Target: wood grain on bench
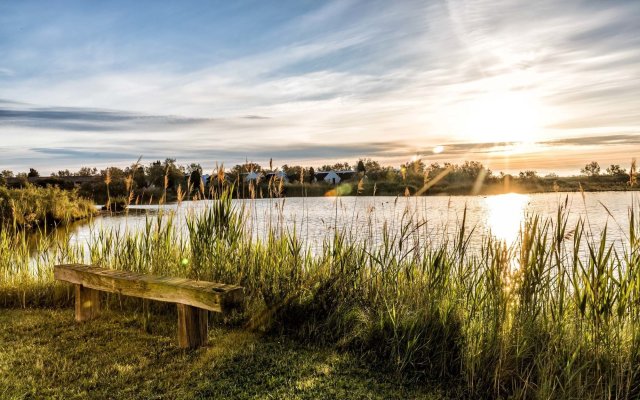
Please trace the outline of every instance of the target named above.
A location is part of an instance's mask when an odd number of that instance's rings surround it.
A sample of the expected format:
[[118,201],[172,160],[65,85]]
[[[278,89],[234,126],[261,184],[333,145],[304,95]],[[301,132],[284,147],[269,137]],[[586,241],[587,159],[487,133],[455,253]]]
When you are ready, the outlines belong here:
[[180,278],[161,277],[157,276],[117,270],[113,270],[80,264],[69,264],[54,266],[54,279],[81,285],[86,288],[160,301],[170,302],[188,305],[215,312],[223,312],[229,307],[240,302],[242,298],[243,288],[239,286]]
[[206,344],[208,328],[208,311],[225,312],[242,302],[243,288],[239,286],[180,278],[161,277],[152,275],[108,269],[81,264],[54,265],[54,279],[75,284],[75,313],[77,321],[86,321],[94,318],[100,313],[100,300],[99,291],[102,291],[153,300],[176,303],[178,308],[178,344],[184,348],[193,348]]

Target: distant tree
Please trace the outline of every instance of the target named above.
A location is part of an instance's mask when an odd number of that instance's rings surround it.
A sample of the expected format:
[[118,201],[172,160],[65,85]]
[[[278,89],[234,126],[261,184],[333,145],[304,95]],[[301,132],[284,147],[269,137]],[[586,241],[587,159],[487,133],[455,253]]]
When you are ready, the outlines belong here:
[[7,182],[6,178],[2,175],[0,173],[0,187],[5,186],[6,186]]
[[382,169],[382,167],[378,161],[373,160],[370,158],[364,158],[359,161],[363,161],[365,168],[367,172],[371,170],[378,170]]
[[236,182],[240,181],[240,177],[241,177],[243,172],[243,168],[241,164],[237,164],[230,169],[228,173],[228,180],[231,182]]
[[426,173],[429,180],[433,179],[439,176],[445,169],[446,168],[442,166],[438,163],[436,162],[431,164],[425,168]]
[[120,168],[116,167],[109,167],[105,169],[100,171],[100,174],[103,178],[107,176],[107,174],[109,175],[112,182],[119,181],[124,181],[126,175],[125,171]]
[[303,167],[298,165],[292,166],[286,164],[284,165],[283,165],[281,169],[287,177],[291,182],[300,181],[301,177],[301,174],[303,174]]
[[366,170],[365,164],[364,163],[362,159],[360,159],[357,164],[356,171],[361,174],[365,174]]
[[519,174],[519,178],[522,180],[529,181],[533,181],[538,179],[539,178],[537,172],[538,171],[531,170],[527,170],[525,171],[521,171]]
[[264,172],[262,168],[259,164],[250,162],[245,162],[247,163],[235,165],[229,172],[229,177],[232,182],[235,181],[240,180],[243,174],[247,174],[250,172],[254,172],[259,173]]
[[28,172],[27,177],[31,178],[32,177],[38,177],[40,176],[39,172],[35,169],[34,168],[30,168],[29,173]]
[[74,174],[77,176],[94,176],[98,174],[98,172],[97,168],[93,167],[82,167]]
[[200,170],[192,170],[189,176],[189,183],[191,186],[191,190],[194,191],[199,191],[200,189],[201,184],[202,180],[202,175]]
[[185,176],[186,172],[183,167],[176,166],[176,159],[167,158],[163,164],[168,183],[168,189],[177,189],[178,185],[185,186]]
[[502,182],[509,182],[513,180],[514,179],[513,175],[509,174],[505,174],[504,172],[500,172],[499,177],[498,175],[498,180]]
[[72,175],[70,171],[67,169],[63,170],[59,170],[57,173],[52,173],[51,176],[64,177],[68,177]]
[[132,179],[132,187],[129,187],[129,190],[134,189],[139,189],[147,187],[148,185],[146,178],[144,167],[137,163],[135,163],[128,167],[124,170],[125,180]]
[[21,173],[16,174],[15,178],[19,179],[18,180],[18,185],[22,187],[23,187],[28,184],[28,174],[24,172],[19,172]]
[[146,167],[146,174],[148,178],[148,182],[156,187],[161,188],[164,186],[164,182],[165,170],[160,160],[152,162]]
[[400,178],[400,171],[395,169],[391,167],[384,167],[383,171],[381,171],[380,179],[389,182],[395,182],[399,180]]
[[245,162],[247,163],[241,165],[241,168],[242,172],[246,173],[253,172],[261,172],[264,170],[263,169],[259,164],[251,162]]
[[164,188],[165,182],[165,176],[167,183],[167,189],[176,189],[178,185],[184,183],[184,168],[178,167],[175,162],[175,159],[168,158],[163,162],[158,160],[151,163],[146,169],[146,171],[149,183],[159,188]]
[[375,161],[369,158],[359,160],[358,165],[360,168],[360,161],[362,161],[367,178],[375,181],[380,179],[386,175],[388,169],[392,167],[382,167],[378,161]]
[[413,174],[416,175],[423,175],[425,170],[426,165],[425,164],[422,160],[423,159],[417,159],[412,161],[411,161],[404,164],[401,166],[407,171],[405,172],[409,175]]
[[593,161],[585,165],[585,167],[581,169],[581,173],[588,176],[599,176],[600,174],[601,169],[599,165],[596,161]]
[[188,167],[189,175],[189,184],[190,182],[192,192],[196,192],[200,190],[200,186],[202,179],[202,168],[200,164],[193,163]]
[[334,170],[335,171],[347,171],[352,170],[352,168],[348,162],[343,162],[345,163],[336,163],[332,165],[323,165],[320,169],[320,171],[322,171],[326,172]]
[[613,176],[626,176],[626,170],[620,167],[620,165],[615,164],[611,164],[606,170],[607,174]]
[[145,171],[143,166],[138,165],[131,168],[135,168],[134,172],[133,173],[133,180],[137,188],[144,188],[148,186],[148,183],[146,179]]
[[189,173],[192,172],[196,171],[197,172],[202,173],[203,169],[200,163],[192,163],[186,168]]
[[3,170],[0,172],[0,176],[4,177],[5,178],[10,178],[14,177],[14,175],[13,171],[7,170]]
[[312,167],[311,166],[308,170],[308,181],[309,183],[313,183],[315,178],[315,173],[316,175],[315,169]]
[[468,181],[476,181],[482,174],[484,179],[485,181],[491,177],[492,173],[490,170],[485,169],[482,163],[475,161],[465,161],[463,165],[458,168],[455,168],[455,172],[457,173],[458,179]]

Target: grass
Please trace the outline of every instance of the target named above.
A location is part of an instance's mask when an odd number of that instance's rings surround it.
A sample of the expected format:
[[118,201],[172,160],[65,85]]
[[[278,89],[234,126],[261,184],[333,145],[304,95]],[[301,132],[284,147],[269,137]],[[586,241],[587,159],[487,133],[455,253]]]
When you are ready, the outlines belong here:
[[27,187],[19,189],[8,189],[0,186],[0,229],[31,229],[48,225],[58,225],[81,219],[88,218],[96,213],[96,209],[91,201],[79,197],[76,191],[68,191],[53,187],[42,188],[28,185]]
[[[472,236],[477,234],[462,218],[455,234],[441,244],[425,240],[421,234],[426,225],[407,212],[396,223],[399,229],[383,228],[381,243],[355,239],[347,232],[336,232],[326,238],[321,250],[313,253],[294,232],[277,226],[266,236],[256,239],[249,232],[245,210],[234,205],[226,193],[202,213],[186,215],[187,233],[177,228],[176,217],[148,217],[145,228],[136,233],[103,230],[87,248],[41,240],[37,253],[30,252],[22,238],[0,233],[0,303],[7,307],[68,306],[73,298],[65,286],[53,283],[51,268],[57,262],[86,261],[114,268],[238,284],[246,287],[247,297],[244,312],[226,318],[225,327],[242,327],[244,334],[267,332],[269,340],[285,340],[288,346],[325,346],[344,357],[355,357],[377,371],[387,371],[426,387],[442,386],[465,398],[573,398],[578,399],[637,398],[640,394],[640,242],[636,205],[631,208],[626,240],[618,245],[607,240],[607,227],[599,237],[593,235],[586,220],[569,227],[567,204],[561,204],[554,219],[528,216],[516,243],[510,247],[486,235],[479,250],[468,248]],[[103,346],[96,340],[78,359],[92,360],[89,348]],[[150,385],[163,385],[149,372]],[[115,306],[119,300],[111,296],[109,305]],[[297,363],[282,362],[298,370]],[[288,373],[282,369],[272,379]],[[18,340],[38,340],[30,336]],[[49,378],[55,384],[56,374]]]
[[131,312],[111,310],[91,323],[75,324],[72,310],[0,310],[0,371],[0,399],[32,399],[55,398],[63,399],[106,398],[187,399],[210,398],[256,399],[273,398],[302,399],[335,398],[381,399],[402,398],[440,398],[439,392],[429,392],[392,375],[373,371],[352,355],[324,347],[304,345],[286,338],[264,336],[253,332],[218,327],[210,330],[209,345],[196,351],[184,351],[177,348],[175,341],[175,316],[168,312],[153,316],[152,333],[144,333],[140,316]]

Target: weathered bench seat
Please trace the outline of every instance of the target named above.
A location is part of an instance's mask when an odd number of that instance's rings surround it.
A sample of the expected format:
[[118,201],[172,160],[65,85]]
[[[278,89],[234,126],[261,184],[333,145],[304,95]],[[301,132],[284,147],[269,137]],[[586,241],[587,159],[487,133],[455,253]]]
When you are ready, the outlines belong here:
[[54,279],[75,284],[75,317],[78,322],[93,319],[98,315],[100,308],[99,292],[102,291],[153,300],[176,303],[178,308],[178,342],[181,347],[192,348],[206,344],[208,328],[208,311],[224,313],[241,303],[243,296],[243,288],[239,286],[180,278],[162,277],[131,272],[107,269],[83,264],[68,264],[54,266]]

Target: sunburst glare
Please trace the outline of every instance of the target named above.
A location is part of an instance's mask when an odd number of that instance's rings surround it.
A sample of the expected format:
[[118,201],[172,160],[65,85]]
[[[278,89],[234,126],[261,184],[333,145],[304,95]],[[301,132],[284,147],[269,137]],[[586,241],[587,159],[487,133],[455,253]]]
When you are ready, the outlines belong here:
[[529,196],[527,195],[512,193],[502,195],[490,196],[485,198],[485,202],[487,209],[487,225],[493,235],[498,239],[504,241],[509,245],[516,242],[520,227],[524,219],[524,212],[529,200]]
[[541,129],[541,125],[538,99],[531,93],[524,91],[497,91],[491,92],[464,103],[458,115],[465,115],[465,118],[457,118],[454,124],[457,132],[467,140],[471,139],[481,142],[534,142]]

